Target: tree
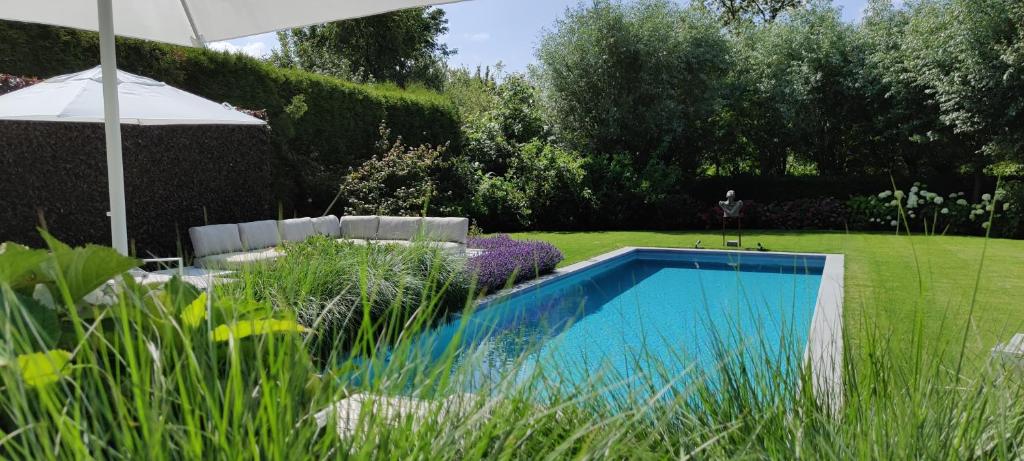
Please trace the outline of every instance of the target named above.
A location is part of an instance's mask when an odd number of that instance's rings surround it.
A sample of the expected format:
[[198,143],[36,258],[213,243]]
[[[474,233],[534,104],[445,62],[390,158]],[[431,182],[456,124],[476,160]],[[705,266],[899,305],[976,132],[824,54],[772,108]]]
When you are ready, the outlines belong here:
[[1022,159],[1024,112],[1024,65],[1021,58],[1024,36],[1024,7],[1016,0],[926,0],[912,6],[901,51],[910,79],[925,90],[940,109],[941,120],[953,128],[956,133],[967,138],[976,151],[987,155],[988,159],[978,159],[972,167],[976,173],[993,159]]
[[803,6],[805,0],[703,0],[700,5],[718,16],[720,21],[727,26],[735,25],[741,23],[766,23],[773,22],[786,12]]
[[662,156],[692,172],[699,156],[689,148],[700,137],[706,121],[717,111],[719,83],[728,64],[727,43],[714,19],[663,0],[645,0],[627,5],[603,1],[569,11],[541,41],[538,53],[540,63],[539,76],[545,100],[555,127],[563,138],[582,150],[600,154],[629,153],[638,165],[646,164],[650,158]]
[[881,173],[903,173],[914,177],[955,174],[963,165],[973,162],[976,156],[962,138],[949,126],[940,120],[940,109],[923,86],[918,84],[904,58],[902,50],[906,27],[911,18],[910,10],[895,8],[891,0],[872,0],[869,4],[858,34],[863,47],[867,50],[866,64],[860,80],[869,98],[868,104],[873,117],[870,133]]
[[768,24],[749,24],[732,30],[734,64],[729,80],[731,86],[728,101],[730,129],[724,131],[740,136],[745,142],[737,160],[753,159],[762,175],[784,175],[794,159],[813,164],[819,173],[835,175],[862,171],[875,160],[868,132],[872,116],[868,110],[870,98],[861,85],[865,56],[865,51],[857,39],[855,27],[842,22],[836,9],[830,6],[814,6],[794,11],[784,19]]
[[404,86],[412,82],[418,82],[439,89],[444,81],[444,61],[455,52],[440,41],[440,36],[448,31],[444,10],[431,8],[414,8],[384,14],[293,29],[279,33],[280,49],[271,56],[271,61],[280,66],[295,67],[358,81],[388,81]]

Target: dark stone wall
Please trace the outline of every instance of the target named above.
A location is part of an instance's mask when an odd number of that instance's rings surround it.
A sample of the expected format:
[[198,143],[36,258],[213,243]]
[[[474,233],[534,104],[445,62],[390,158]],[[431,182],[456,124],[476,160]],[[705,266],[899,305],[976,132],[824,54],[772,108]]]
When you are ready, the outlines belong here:
[[[130,245],[138,256],[191,254],[187,228],[206,223],[230,223],[273,218],[276,207],[273,195],[271,163],[273,153],[268,128],[249,126],[150,126],[122,125],[124,168]],[[75,246],[87,243],[110,244],[109,205],[103,124],[0,121],[0,241],[13,241],[31,246],[44,245],[36,227],[44,226],[59,239]]]

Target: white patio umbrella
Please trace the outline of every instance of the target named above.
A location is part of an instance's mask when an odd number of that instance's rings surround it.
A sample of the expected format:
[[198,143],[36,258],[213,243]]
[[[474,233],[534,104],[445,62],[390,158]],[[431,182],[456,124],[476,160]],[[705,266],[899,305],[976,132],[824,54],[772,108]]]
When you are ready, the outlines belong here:
[[[184,91],[159,81],[118,70],[117,75],[121,124],[156,125],[265,125],[263,121],[227,106]],[[103,72],[98,66],[81,72],[51,78],[31,86],[0,96],[0,120],[101,123],[105,121],[103,90]]]
[[[460,0],[136,0],[97,0],[95,10],[87,0],[48,0],[42,1],[0,0],[0,19],[64,26],[100,32],[101,67],[103,75],[113,75],[116,71],[114,35],[119,35],[189,46],[205,46],[206,42],[224,40],[289,28],[330,21],[362,17],[407,8],[456,2]],[[127,255],[128,245],[121,148],[117,79],[103,78],[103,87],[112,237],[112,247]]]

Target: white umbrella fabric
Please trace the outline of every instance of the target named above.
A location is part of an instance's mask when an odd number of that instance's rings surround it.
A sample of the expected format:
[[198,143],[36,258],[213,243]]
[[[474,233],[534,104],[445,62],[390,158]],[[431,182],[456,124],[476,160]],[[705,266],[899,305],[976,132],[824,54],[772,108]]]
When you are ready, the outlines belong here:
[[[189,46],[205,46],[206,42],[223,40],[323,22],[361,17],[407,8],[452,3],[462,0],[146,0],[97,0],[95,11],[90,2],[79,0],[48,0],[42,1],[0,0],[0,19],[64,26],[100,32],[101,67],[103,75],[114,75],[116,71],[114,34]],[[123,254],[127,254],[128,248],[120,131],[117,80],[104,78],[103,83],[104,111],[111,210],[112,246]]]
[[[266,122],[227,106],[203,98],[158,81],[119,70],[117,76],[121,123],[144,125],[262,125]],[[100,66],[85,71],[51,78],[31,86],[0,96],[0,120],[18,120],[64,122],[104,123],[105,119],[103,100],[103,76]]]

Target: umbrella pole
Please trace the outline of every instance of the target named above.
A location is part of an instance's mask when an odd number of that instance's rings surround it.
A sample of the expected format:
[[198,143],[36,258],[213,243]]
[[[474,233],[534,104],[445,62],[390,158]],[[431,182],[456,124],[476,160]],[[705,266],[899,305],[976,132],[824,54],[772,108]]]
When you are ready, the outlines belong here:
[[100,52],[102,71],[108,182],[110,206],[109,216],[111,220],[112,247],[122,254],[128,255],[125,195],[122,154],[115,46],[113,22],[112,0],[97,0]]

